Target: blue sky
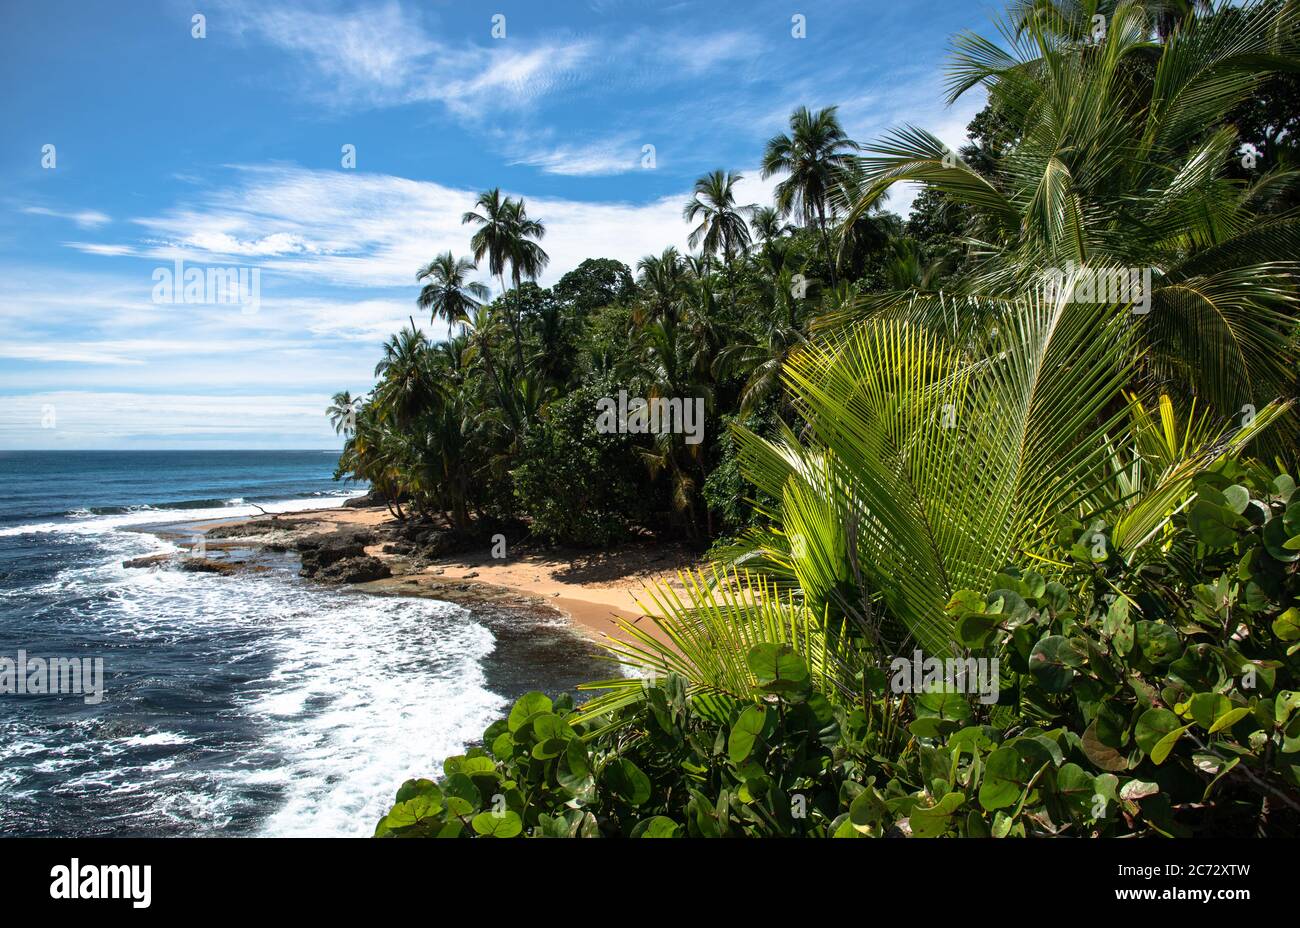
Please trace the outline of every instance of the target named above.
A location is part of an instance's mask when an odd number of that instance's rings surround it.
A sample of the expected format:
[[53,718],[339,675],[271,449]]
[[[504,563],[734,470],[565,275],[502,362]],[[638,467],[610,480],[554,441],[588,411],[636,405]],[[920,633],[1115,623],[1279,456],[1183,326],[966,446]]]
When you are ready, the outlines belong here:
[[[415,311],[415,268],[437,252],[468,253],[468,231],[459,221],[479,190],[495,185],[527,199],[530,214],[547,223],[548,285],[587,257],[636,258],[686,240],[680,209],[695,177],[717,167],[745,172],[741,202],[767,202],[774,180],[760,180],[756,167],[765,140],[782,129],[793,107],[837,105],[849,134],[866,143],[892,126],[912,121],[959,145],[981,96],[943,105],[943,76],[950,37],[965,28],[987,33],[1000,4],[944,0],[651,3],[614,0],[575,2],[334,2],[6,0],[0,8],[0,176],[0,448],[327,448],[339,445],[322,414],[332,392],[365,392],[382,341]],[[156,301],[157,272],[184,266],[257,269],[258,305]],[[806,39],[791,36],[794,15],[805,16]],[[203,14],[206,38],[194,38],[194,14]],[[354,146],[356,167],[344,167],[344,146]],[[504,17],[504,38],[492,36],[496,14]],[[654,145],[654,167],[645,166],[645,145]]]

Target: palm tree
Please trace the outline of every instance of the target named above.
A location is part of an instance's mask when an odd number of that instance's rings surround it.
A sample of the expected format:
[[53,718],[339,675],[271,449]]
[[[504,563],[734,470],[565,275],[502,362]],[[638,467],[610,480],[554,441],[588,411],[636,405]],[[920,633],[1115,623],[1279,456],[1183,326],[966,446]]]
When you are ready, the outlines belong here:
[[[503,295],[505,291],[505,267],[510,265],[512,282],[517,287],[524,278],[535,279],[545,267],[550,258],[537,242],[545,235],[544,223],[529,218],[523,201],[503,196],[499,187],[481,193],[475,204],[479,211],[469,211],[462,215],[462,224],[478,225],[478,229],[470,240],[475,261],[481,262],[486,256],[490,273],[500,281]],[[520,321],[510,312],[508,320],[514,338],[516,358],[520,371],[524,371],[524,357]]]
[[649,255],[637,262],[637,281],[642,293],[641,304],[645,311],[636,313],[634,319],[639,323],[654,320],[676,318],[685,281],[684,273],[685,269],[682,257],[674,246],[668,246],[659,256]]
[[768,141],[761,162],[762,177],[766,179],[781,172],[789,174],[775,189],[776,206],[784,214],[797,213],[806,227],[815,225],[819,230],[833,286],[836,282],[836,271],[827,228],[828,212],[833,213],[832,193],[840,181],[840,174],[853,165],[853,154],[860,146],[848,137],[838,121],[837,107],[832,106],[814,113],[802,106],[789,117],[790,132],[778,134]]
[[466,258],[456,258],[448,251],[435,257],[432,261],[417,272],[417,281],[427,281],[421,290],[417,302],[418,307],[431,312],[431,321],[441,317],[450,325],[454,323],[464,323],[471,311],[478,308],[489,296],[488,288],[480,282],[467,280],[468,275],[477,267],[474,262]]
[[[1125,560],[1146,555],[1196,493],[1195,477],[1246,447],[1285,411],[1282,404],[1268,406],[1247,429],[1200,429],[1186,442],[1122,397],[1120,386],[1136,363],[1124,304],[1080,304],[1034,297],[1007,308],[997,318],[1001,334],[959,349],[941,333],[904,319],[873,318],[855,324],[832,343],[809,343],[789,356],[786,377],[809,432],[803,440],[788,429],[772,440],[736,426],[742,470],[767,500],[771,527],[756,529],[731,552],[730,573],[693,578],[682,595],[664,585],[652,588],[645,604],[651,621],[667,632],[671,645],[628,624],[628,642],[611,647],[626,663],[685,674],[694,689],[743,696],[754,680],[744,661],[748,646],[763,641],[790,643],[817,661],[818,686],[832,699],[860,699],[861,669],[918,646],[931,655],[953,654],[953,631],[944,605],[961,590],[987,590],[1005,564],[1025,559],[1046,571],[1069,555],[1056,527],[1061,516],[1105,527],[1110,546]],[[602,712],[635,692],[630,684],[615,681],[589,711]]]
[[507,201],[507,211],[510,218],[510,231],[506,258],[510,265],[513,285],[517,288],[523,279],[534,280],[543,272],[550,258],[538,243],[546,235],[543,222],[529,218],[522,199]]
[[[738,172],[718,170],[696,179],[692,195],[682,212],[687,222],[698,223],[687,239],[692,248],[699,246],[706,255],[721,254],[729,283],[732,283],[732,265],[734,258],[747,250],[750,242],[749,228],[743,214],[752,210],[753,206],[737,207],[734,187],[744,176]],[[734,286],[730,297],[734,305]]]
[[[984,325],[988,310],[1043,286],[1046,273],[1081,267],[1096,281],[1111,268],[1148,277],[1130,318],[1143,359],[1134,383],[1168,385],[1180,406],[1197,396],[1224,419],[1296,392],[1295,257],[1300,241],[1300,217],[1260,213],[1253,207],[1262,190],[1294,181],[1294,175],[1275,170],[1244,186],[1228,181],[1225,170],[1239,143],[1227,117],[1293,49],[1285,44],[1300,32],[1300,11],[1294,5],[1250,4],[1229,15],[1181,20],[1176,40],[1154,47],[1148,40],[1151,24],[1141,3],[1120,3],[1100,45],[1090,49],[1033,21],[1023,26],[1026,36],[1007,50],[979,37],[961,37],[951,73],[949,103],[974,86],[984,86],[1020,136],[988,178],[951,159],[939,138],[908,126],[878,142],[864,161],[869,179],[853,213],[871,208],[894,183],[913,180],[938,190],[974,217],[979,261],[962,283],[963,298],[915,293],[904,298],[914,319],[948,328]],[[868,313],[905,305],[897,293],[862,303]],[[1293,419],[1274,431],[1277,441],[1293,446],[1297,426]]]
[[336,433],[349,437],[356,431],[356,419],[362,403],[361,397],[353,398],[349,391],[345,390],[334,394],[326,413]]
[[504,269],[509,251],[510,225],[509,198],[503,196],[499,187],[482,192],[474,204],[479,212],[472,210],[462,214],[462,224],[473,224],[479,227],[471,238],[474,260],[480,263],[487,257],[489,273],[501,282],[501,288],[504,293]]
[[422,412],[431,406],[439,383],[431,364],[432,348],[426,337],[413,327],[404,328],[385,343],[382,357],[375,369],[375,375],[380,381],[375,389],[373,403],[378,419],[383,422],[391,421],[398,429],[407,429]]
[[[703,399],[706,408],[712,408],[712,389],[700,376],[700,361],[691,331],[672,318],[654,320],[642,328],[639,340],[641,351],[638,374],[647,386],[647,398],[679,398],[686,402]],[[665,472],[670,480],[673,507],[683,517],[688,535],[695,539],[700,530],[697,499],[706,474],[703,462],[704,444],[687,445],[681,432],[666,430],[655,435],[653,447],[641,452],[652,476]]]
[[700,222],[690,234],[688,241],[692,248],[700,246],[706,254],[721,254],[725,263],[747,248],[750,241],[749,230],[742,212],[753,207],[737,207],[734,187],[744,176],[738,172],[717,170],[697,179],[691,197],[683,210],[684,218],[689,222]]

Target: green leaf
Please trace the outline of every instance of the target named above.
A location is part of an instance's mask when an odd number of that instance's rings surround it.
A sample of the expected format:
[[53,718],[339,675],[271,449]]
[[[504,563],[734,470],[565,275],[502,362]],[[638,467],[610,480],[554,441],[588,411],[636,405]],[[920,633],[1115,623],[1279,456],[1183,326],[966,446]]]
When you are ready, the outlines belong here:
[[1135,640],[1144,658],[1156,665],[1165,665],[1177,658],[1182,651],[1182,641],[1176,630],[1161,622],[1145,620],[1135,623]]
[[1277,617],[1272,624],[1272,632],[1280,640],[1286,642],[1300,640],[1300,608],[1292,607]]
[[552,701],[543,693],[534,691],[526,694],[516,701],[509,714],[507,722],[510,732],[516,732],[531,718],[536,714],[550,712],[553,706]]
[[746,657],[747,665],[754,674],[760,687],[774,691],[782,691],[799,688],[808,680],[808,670],[803,660],[789,645],[766,642],[751,648]]
[[1157,765],[1162,765],[1178,741],[1190,726],[1184,725],[1168,733],[1157,742],[1149,753],[1152,761]]
[[1219,717],[1233,708],[1227,697],[1216,693],[1198,693],[1191,698],[1190,705],[1190,716],[1202,728],[1209,729]]
[[1199,497],[1188,510],[1188,526],[1195,536],[1212,551],[1231,545],[1236,539],[1238,532],[1249,527],[1249,524],[1232,510]]
[[633,762],[625,758],[618,758],[609,762],[602,770],[601,779],[609,790],[618,798],[629,805],[638,806],[649,800],[651,793],[651,783],[645,773]]
[[1062,800],[1074,814],[1090,818],[1093,805],[1093,798],[1099,791],[1094,778],[1075,763],[1067,763],[1056,772],[1057,791]]
[[1240,485],[1234,485],[1226,488],[1223,492],[1228,508],[1233,512],[1239,515],[1243,513],[1250,502],[1251,497],[1248,489]]
[[990,754],[985,765],[984,778],[979,791],[979,801],[982,807],[989,811],[1005,808],[1015,804],[1033,776],[1033,772],[1027,759],[1015,747],[1002,747]]
[[949,792],[940,801],[930,808],[915,807],[909,816],[909,823],[914,837],[937,837],[947,830],[953,813],[960,807],[965,798],[960,792]]
[[1185,729],[1176,715],[1166,708],[1152,708],[1143,713],[1136,725],[1135,738],[1140,748],[1150,756],[1160,741],[1173,732]]
[[507,810],[502,812],[486,811],[478,814],[472,819],[471,824],[475,832],[485,837],[504,838],[509,838],[517,836],[522,832],[522,822],[520,818],[515,812]]
[[1273,518],[1266,523],[1261,534],[1265,549],[1271,557],[1284,563],[1290,563],[1300,560],[1300,550],[1290,547],[1290,539],[1283,518]]
[[1040,685],[1049,692],[1063,692],[1075,677],[1075,668],[1083,665],[1083,657],[1074,643],[1060,635],[1050,635],[1039,641],[1032,650],[1029,659],[1029,669]]
[[740,764],[750,756],[756,740],[762,733],[766,719],[766,707],[758,705],[751,705],[743,711],[732,728],[728,742],[728,754],[733,764]]
[[1251,711],[1249,707],[1238,707],[1224,713],[1217,719],[1209,729],[1210,734],[1216,733],[1222,730],[1229,728],[1248,715]]
[[561,786],[575,793],[585,792],[591,784],[591,771],[586,747],[581,739],[573,738],[567,742],[556,772],[557,780]]
[[533,717],[533,729],[535,736],[538,740],[558,739],[565,740],[573,736],[573,730],[570,725],[558,716],[552,713],[541,713]]
[[629,834],[633,838],[671,838],[676,837],[680,827],[677,822],[665,816],[655,816],[638,823]]

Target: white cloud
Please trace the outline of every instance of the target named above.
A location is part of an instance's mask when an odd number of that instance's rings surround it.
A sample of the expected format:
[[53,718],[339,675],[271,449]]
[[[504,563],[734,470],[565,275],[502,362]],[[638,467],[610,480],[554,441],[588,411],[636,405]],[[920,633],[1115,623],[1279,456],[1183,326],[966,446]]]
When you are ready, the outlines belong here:
[[104,213],[94,210],[70,211],[58,211],[47,207],[24,207],[23,212],[27,214],[58,218],[74,222],[83,229],[93,229],[111,222],[111,217]]
[[330,85],[329,101],[337,105],[389,106],[421,102],[440,102],[463,117],[481,119],[485,108],[519,109],[558,86],[565,76],[583,67],[595,50],[582,41],[532,41],[516,37],[507,42],[492,42],[484,19],[483,44],[469,42],[453,45],[436,38],[422,27],[419,8],[392,2],[355,9],[323,11],[271,5],[235,7],[241,30],[289,52],[303,56],[313,64],[317,75],[302,85],[311,94],[319,96],[321,78]]
[[[155,259],[214,263],[255,255],[261,258],[263,297],[283,278],[308,279],[319,284],[351,288],[401,287],[414,299],[415,270],[433,255],[447,250],[465,256],[471,231],[460,222],[464,212],[472,207],[477,191],[386,175],[321,171],[281,166],[240,170],[236,185],[220,188],[185,209],[136,220],[152,237],[138,252]],[[527,197],[529,214],[545,222],[547,233],[543,243],[552,260],[540,282],[547,285],[588,257],[614,257],[629,264],[672,243],[683,247],[688,229],[680,215],[686,191],[644,204],[575,201],[561,198]],[[292,243],[292,248],[253,247],[247,243]]]
[[0,395],[0,446],[11,449],[40,448],[89,449],[138,445],[154,448],[181,447],[246,448],[271,447],[334,448],[341,443],[328,424],[324,412],[330,397],[324,393],[294,393],[206,395],[110,391],[61,391]]
[[642,144],[632,137],[625,135],[618,138],[594,142],[584,145],[566,145],[550,148],[535,144],[525,145],[509,164],[524,164],[541,168],[545,173],[564,176],[608,176],[640,170],[643,156]]

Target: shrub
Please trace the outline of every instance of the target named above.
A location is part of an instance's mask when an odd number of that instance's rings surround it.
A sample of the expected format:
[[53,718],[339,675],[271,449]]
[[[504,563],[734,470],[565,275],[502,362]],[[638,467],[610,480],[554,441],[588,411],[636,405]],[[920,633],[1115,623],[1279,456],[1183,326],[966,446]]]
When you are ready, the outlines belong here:
[[943,836],[1295,835],[1300,819],[1300,564],[1300,504],[1292,479],[1231,463],[1198,479],[1196,499],[1163,540],[1161,559],[1127,564],[1083,524],[1059,526],[1074,558],[1051,582],[1035,571],[1006,568],[988,592],[961,591],[948,604],[957,638],[970,654],[998,656],[1003,674],[996,706],[937,689],[907,697],[889,693],[884,671],[865,674],[861,699],[835,705],[813,688],[805,662],[786,645],[759,644],[746,657],[756,685],[751,700],[691,690],[673,674],[604,716],[576,711],[571,700],[531,693],[485,732],[483,746],[447,760],[442,781],[410,780],[375,832],[385,836]]
[[533,533],[554,542],[598,546],[621,539],[628,534],[629,521],[647,510],[648,480],[631,435],[598,433],[595,427],[598,399],[618,393],[604,378],[584,385],[550,405],[546,418],[537,423],[525,438],[522,463],[513,472],[515,496],[520,507],[532,520]]

